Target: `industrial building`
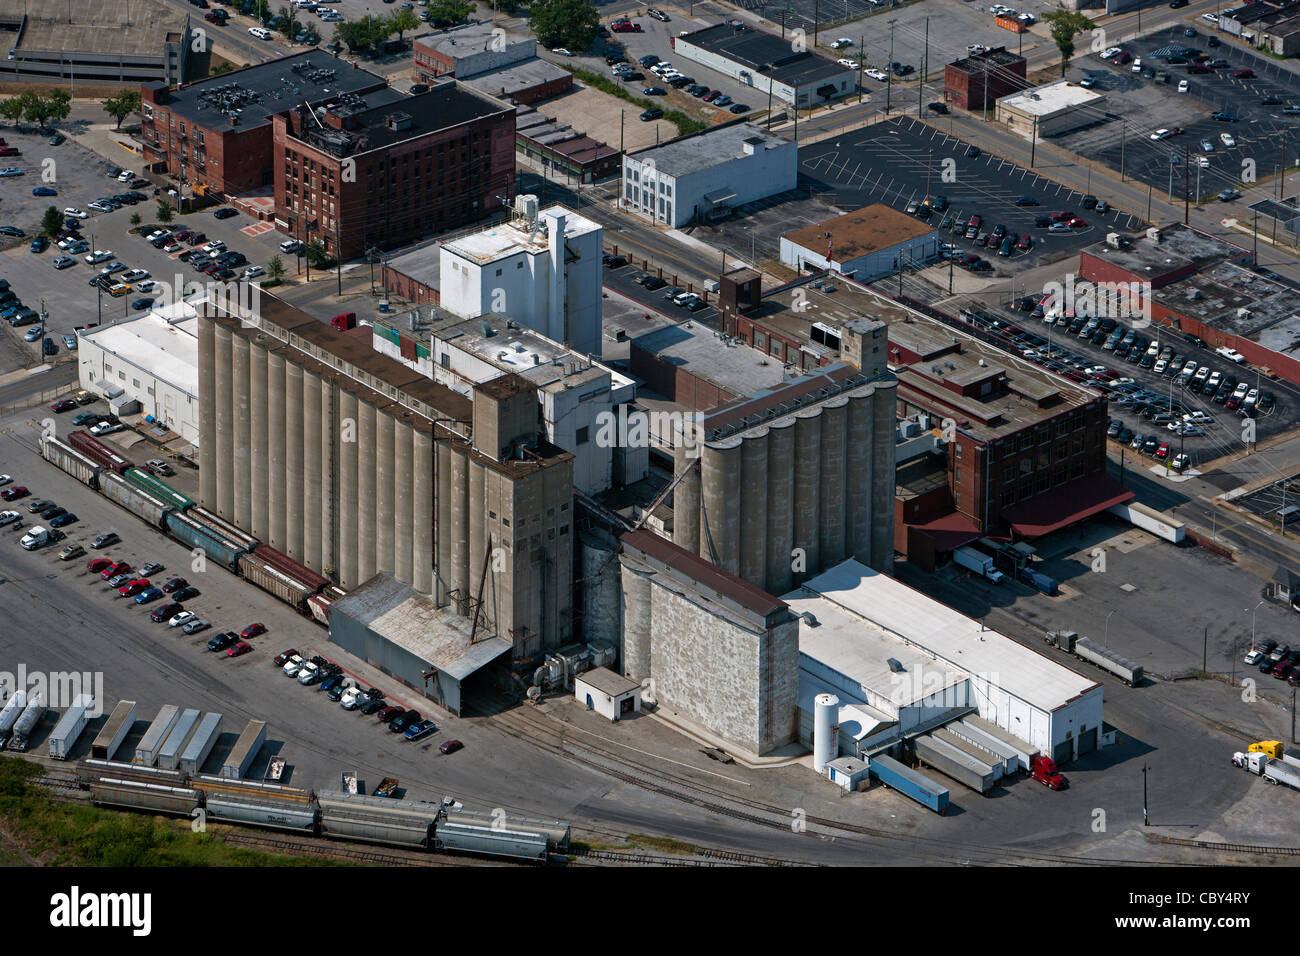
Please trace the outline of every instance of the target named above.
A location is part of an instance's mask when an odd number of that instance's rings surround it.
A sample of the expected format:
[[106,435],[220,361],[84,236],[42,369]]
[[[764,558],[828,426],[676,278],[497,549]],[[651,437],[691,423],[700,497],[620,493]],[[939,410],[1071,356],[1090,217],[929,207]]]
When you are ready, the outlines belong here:
[[460,235],[439,245],[439,304],[442,310],[461,318],[473,318],[490,313],[506,315],[525,328],[534,330],[585,355],[601,354],[602,286],[602,226],[557,204],[539,211],[535,196],[520,196],[515,216],[508,221]]
[[412,38],[413,72],[417,82],[429,84],[450,75],[462,80],[535,58],[537,41],[532,37],[510,33],[489,21],[474,21]]
[[1002,46],[963,57],[946,65],[943,97],[945,102],[966,110],[988,110],[1000,98],[1022,89],[1027,85],[1026,61],[1024,57],[1008,51]]
[[570,92],[573,88],[573,74],[543,59],[535,57],[524,61],[462,80],[464,84],[482,93],[519,106],[526,106]]
[[[622,154],[620,149],[608,145],[523,103],[518,94],[510,101],[519,103],[516,114],[516,150],[537,168],[558,179],[562,177],[568,183],[593,183],[617,171]],[[493,93],[491,84],[485,86],[490,77],[485,76],[476,88]],[[535,102],[547,90],[534,88]]]
[[1094,752],[1103,742],[1103,685],[1077,673],[889,577],[849,559],[781,598],[799,619],[800,737],[806,745],[816,717],[811,711],[817,694],[830,693],[839,699],[839,754],[860,757],[972,713],[1060,763]]
[[621,206],[651,221],[676,228],[694,222],[708,221],[741,205],[794,189],[797,183],[797,144],[766,132],[751,124],[732,124],[681,137],[663,145],[648,148],[623,156]]
[[999,98],[996,103],[996,120],[1026,139],[1058,136],[1105,120],[1106,96],[1067,80],[1054,82]]
[[1266,49],[1278,56],[1289,57],[1300,51],[1300,3],[1275,1],[1249,4],[1220,12],[1217,25],[1221,31]]
[[380,573],[331,604],[329,615],[329,636],[333,643],[407,685],[455,715],[461,714],[465,700],[464,683],[483,667],[510,651],[512,642],[481,627],[476,631],[475,622],[435,603],[428,595],[419,593],[388,574]]
[[65,86],[75,97],[77,81],[87,85],[164,83],[177,86],[189,78],[196,35],[188,15],[157,0],[65,0],[50,6],[18,0],[0,0],[0,32],[9,34],[7,70],[23,81]]
[[565,644],[571,630],[572,550],[572,457],[539,438],[536,387],[513,373],[479,385],[469,400],[274,297],[264,295],[257,314],[242,321],[224,316],[202,316],[199,321],[200,499],[210,510],[349,591],[383,571],[465,617],[481,611],[487,632],[510,640],[519,659]]
[[618,535],[584,531],[582,555],[584,633],[587,639],[607,639],[619,645],[622,674],[641,686],[646,700],[655,704],[658,713],[707,730],[748,754],[764,755],[795,740],[795,712],[797,685],[798,621],[782,601],[643,528]]
[[803,109],[830,102],[857,90],[857,72],[824,58],[800,45],[754,28],[735,18],[718,24],[671,38],[673,54],[703,65],[771,97],[775,102]]
[[79,383],[84,390],[107,398],[115,413],[147,415],[197,448],[200,440],[198,390],[198,310],[194,304],[182,301],[105,325],[79,330],[76,357]]
[[1213,348],[1227,346],[1241,353],[1247,361],[1294,384],[1300,384],[1300,362],[1294,355],[1300,339],[1300,316],[1296,315],[1294,290],[1287,283],[1273,280],[1253,270],[1254,259],[1251,250],[1176,222],[1159,229],[1152,228],[1126,246],[1108,239],[1080,250],[1078,276],[1095,283],[1139,283],[1139,300],[1155,322],[1201,338]]
[[606,424],[628,414],[627,407],[634,399],[636,387],[633,379],[568,348],[503,316],[491,315],[460,321],[440,318],[416,331],[401,332],[375,324],[374,345],[377,350],[468,397],[476,386],[511,371],[534,383],[541,406],[542,431],[548,442],[573,454],[574,488],[591,496],[644,478],[649,471],[648,448],[601,441],[600,432]]
[[799,272],[829,271],[864,282],[870,282],[903,268],[914,267],[928,262],[938,255],[940,242],[937,230],[926,222],[884,204],[876,203],[855,211],[783,234],[780,238],[780,261]]
[[358,68],[349,68],[325,51],[314,49],[176,87],[173,79],[141,86],[142,118],[139,140],[144,162],[161,165],[167,173],[199,188],[230,196],[273,185],[276,173],[273,152],[271,115],[302,101],[314,108],[346,94],[364,95],[388,89],[384,78]]
[[576,700],[613,722],[624,719],[640,712],[641,696],[641,684],[604,667],[598,667],[586,671],[574,678],[574,695]]

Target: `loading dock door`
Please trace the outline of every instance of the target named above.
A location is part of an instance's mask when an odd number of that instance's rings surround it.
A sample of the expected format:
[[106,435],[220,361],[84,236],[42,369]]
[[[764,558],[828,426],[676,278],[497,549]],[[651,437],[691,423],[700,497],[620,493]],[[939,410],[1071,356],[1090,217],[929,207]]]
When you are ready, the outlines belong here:
[[1079,740],[1079,746],[1078,750],[1079,756],[1095,751],[1097,746],[1097,728],[1093,728],[1081,733]]
[[1073,740],[1068,739],[1057,744],[1053,749],[1052,758],[1058,765],[1070,761],[1074,756]]

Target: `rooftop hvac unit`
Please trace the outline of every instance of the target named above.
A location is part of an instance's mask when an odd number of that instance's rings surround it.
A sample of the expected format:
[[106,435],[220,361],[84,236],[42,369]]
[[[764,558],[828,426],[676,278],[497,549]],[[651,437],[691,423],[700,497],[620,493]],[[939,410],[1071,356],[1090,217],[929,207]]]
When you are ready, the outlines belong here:
[[1146,238],[1156,243],[1160,242],[1160,230],[1156,227],[1151,227],[1146,230]]

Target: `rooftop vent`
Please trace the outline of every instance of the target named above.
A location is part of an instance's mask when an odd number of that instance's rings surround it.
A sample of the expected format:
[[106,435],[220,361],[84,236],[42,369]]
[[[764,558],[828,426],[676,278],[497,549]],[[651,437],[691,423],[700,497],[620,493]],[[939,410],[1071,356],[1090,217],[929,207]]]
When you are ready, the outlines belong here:
[[412,118],[409,113],[401,112],[396,112],[385,116],[385,124],[389,130],[400,131],[409,130],[412,125]]
[[819,622],[811,612],[804,611],[799,615],[801,619],[811,627],[819,627]]
[[896,659],[892,658],[888,658],[886,662],[892,672],[897,673],[902,672],[904,669],[901,663]]

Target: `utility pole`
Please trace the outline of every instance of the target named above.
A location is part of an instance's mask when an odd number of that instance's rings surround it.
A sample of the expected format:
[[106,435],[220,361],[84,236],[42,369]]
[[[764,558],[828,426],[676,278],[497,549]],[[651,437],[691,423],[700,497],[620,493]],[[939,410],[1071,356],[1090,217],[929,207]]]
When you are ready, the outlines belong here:
[[1121,154],[1120,158],[1121,162],[1121,183],[1125,182],[1125,166],[1124,162],[1125,154],[1126,132],[1126,125],[1122,120],[1121,125]]
[[1190,209],[1190,145],[1185,145],[1185,198],[1184,225],[1189,225]]
[[1152,192],[1153,188],[1149,183],[1148,197],[1148,201],[1146,219],[1147,223],[1151,221],[1152,199]]
[[[624,151],[624,128],[625,110],[620,110],[620,144],[619,151],[621,155]],[[769,104],[769,120],[770,118],[770,102]]]
[[893,68],[894,42],[894,35],[896,19],[891,19],[888,23],[890,30],[889,63],[886,70],[887,76],[887,95],[885,111],[886,115],[889,115],[891,108],[891,99]]
[[927,67],[928,51],[928,33],[929,15],[926,16],[924,49],[921,64],[921,73],[918,82],[918,118],[922,117],[925,80]]
[[1031,169],[1033,169],[1035,165],[1036,151],[1036,139],[1038,120],[1035,115],[1032,131],[1031,154]]
[[1143,823],[1144,827],[1149,826],[1148,797],[1148,774],[1149,768],[1145,763],[1142,769],[1143,777]]
[[1203,673],[1208,672],[1208,627],[1205,627],[1203,634]]
[[863,78],[865,69],[866,55],[864,40],[864,36],[860,35],[858,48],[859,52],[858,56],[859,60],[859,105],[862,101],[863,91]]
[[336,248],[335,252],[338,295],[342,297],[341,272],[341,240],[339,215],[341,212],[341,203],[342,197],[340,194],[339,199],[339,208],[334,217]]
[[819,0],[815,0],[814,15],[814,39],[813,46],[816,47],[818,40]]
[[1254,210],[1252,230],[1253,238],[1253,265],[1258,265],[1258,232],[1257,228],[1258,218],[1258,210]]

